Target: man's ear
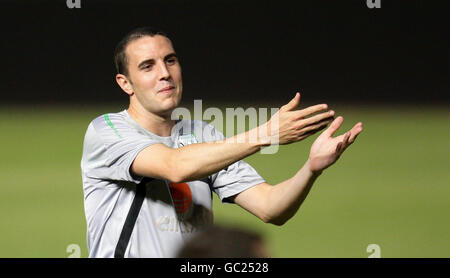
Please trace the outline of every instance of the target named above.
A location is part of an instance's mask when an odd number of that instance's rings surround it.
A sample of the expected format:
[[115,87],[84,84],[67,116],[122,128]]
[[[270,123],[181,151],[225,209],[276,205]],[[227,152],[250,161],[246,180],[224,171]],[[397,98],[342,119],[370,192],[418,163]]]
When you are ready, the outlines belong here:
[[134,93],[131,82],[125,75],[121,74],[117,74],[116,77],[116,81],[123,91],[130,96],[134,94]]

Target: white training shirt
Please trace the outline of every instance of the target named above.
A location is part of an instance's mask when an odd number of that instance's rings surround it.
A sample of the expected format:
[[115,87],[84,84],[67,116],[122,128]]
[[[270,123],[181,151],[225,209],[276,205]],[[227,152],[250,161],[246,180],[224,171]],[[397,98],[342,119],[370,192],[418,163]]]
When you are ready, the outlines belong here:
[[227,198],[265,181],[250,165],[243,161],[239,161],[220,171],[204,179],[185,183],[175,184],[167,180],[159,180],[134,176],[130,172],[130,166],[139,152],[152,144],[162,143],[174,149],[189,144],[220,140],[225,137],[212,126],[202,121],[178,121],[173,129],[170,137],[160,137],[144,129],[125,110],[118,113],[112,113],[99,116],[90,123],[85,134],[81,164],[85,212],[87,223],[87,243],[90,257],[174,257],[182,244],[204,225],[209,225],[213,223],[212,204],[212,191],[224,202],[228,202]]

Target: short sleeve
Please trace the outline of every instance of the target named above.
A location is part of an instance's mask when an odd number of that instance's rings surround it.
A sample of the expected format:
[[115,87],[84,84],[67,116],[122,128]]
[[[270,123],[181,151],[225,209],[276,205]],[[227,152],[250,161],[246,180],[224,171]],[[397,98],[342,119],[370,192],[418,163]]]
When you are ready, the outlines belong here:
[[[218,196],[222,202],[229,203],[230,201],[228,198],[248,189],[265,181],[251,165],[244,161],[240,160],[232,164],[226,168],[210,176],[212,189]],[[224,135],[220,131],[216,130],[213,126],[205,123],[203,129],[204,142],[208,142],[222,140],[224,139]]]
[[132,163],[136,157],[142,150],[151,145],[159,142],[131,127],[127,123],[123,117],[117,114],[109,114],[97,118],[91,122],[87,130],[84,141],[81,166],[83,172],[88,178],[106,180],[124,181],[137,183],[141,181],[143,177],[138,177],[131,174],[130,169]]

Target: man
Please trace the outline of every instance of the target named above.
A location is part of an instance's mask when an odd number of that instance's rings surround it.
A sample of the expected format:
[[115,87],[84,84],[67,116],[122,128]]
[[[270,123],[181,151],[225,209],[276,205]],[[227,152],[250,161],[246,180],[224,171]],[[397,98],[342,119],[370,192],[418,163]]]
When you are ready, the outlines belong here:
[[[293,216],[308,193],[313,183],[323,170],[334,163],[362,130],[362,124],[358,123],[344,135],[332,137],[343,121],[342,117],[336,118],[331,124],[313,143],[308,160],[292,178],[273,186],[268,184],[255,170],[242,159],[275,142],[286,144],[299,141],[323,128],[333,119],[334,111],[327,111],[327,105],[319,104],[300,110],[293,110],[299,105],[300,97],[299,93],[266,123],[254,129],[227,139],[212,126],[202,121],[171,120],[171,114],[178,105],[182,95],[181,68],[170,39],[162,32],[149,28],[140,28],[129,33],[117,46],[115,56],[117,72],[116,82],[129,97],[129,108],[121,112],[102,115],[91,122],[86,132],[81,163],[87,226],[87,238],[90,257],[173,257],[184,242],[201,228],[212,224],[212,192],[216,193],[223,202],[235,203],[265,222],[281,225]],[[252,134],[258,136],[249,141]]]

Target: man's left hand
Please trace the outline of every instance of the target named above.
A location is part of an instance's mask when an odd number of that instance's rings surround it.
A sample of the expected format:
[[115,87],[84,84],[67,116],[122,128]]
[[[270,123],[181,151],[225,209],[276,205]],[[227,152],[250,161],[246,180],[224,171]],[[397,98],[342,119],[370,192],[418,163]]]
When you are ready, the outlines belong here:
[[333,134],[339,129],[343,122],[343,117],[339,116],[331,124],[314,142],[311,148],[309,159],[310,170],[315,173],[318,173],[335,163],[348,146],[352,144],[358,135],[363,130],[361,122],[357,123],[353,128],[344,134],[333,138]]

